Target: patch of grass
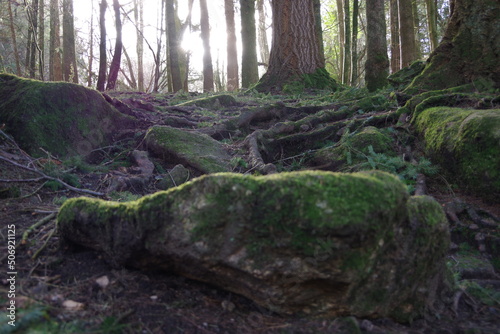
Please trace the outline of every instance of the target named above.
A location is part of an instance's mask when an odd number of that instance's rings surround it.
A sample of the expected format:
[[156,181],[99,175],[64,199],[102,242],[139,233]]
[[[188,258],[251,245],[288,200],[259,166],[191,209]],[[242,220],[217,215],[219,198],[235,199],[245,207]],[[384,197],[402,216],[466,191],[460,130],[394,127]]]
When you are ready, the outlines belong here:
[[121,192],[113,191],[108,194],[109,198],[113,201],[120,202],[127,202],[134,201],[142,197],[142,196],[134,194],[131,193],[127,191]]

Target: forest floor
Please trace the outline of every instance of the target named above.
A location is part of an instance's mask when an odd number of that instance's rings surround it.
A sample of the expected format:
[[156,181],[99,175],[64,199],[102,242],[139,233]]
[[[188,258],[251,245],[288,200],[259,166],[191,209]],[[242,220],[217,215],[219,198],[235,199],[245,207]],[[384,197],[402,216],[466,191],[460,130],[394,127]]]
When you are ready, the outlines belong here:
[[[16,327],[8,325],[9,317],[1,315],[0,333],[409,333],[500,333],[500,262],[498,253],[484,245],[484,236],[499,236],[500,203],[484,202],[481,198],[466,194],[457,182],[439,172],[425,176],[425,193],[435,197],[443,206],[449,216],[453,245],[448,258],[449,268],[454,272],[455,292],[424,317],[409,324],[396,323],[390,319],[328,318],[304,318],[281,316],[262,308],[245,298],[202,283],[164,272],[143,272],[129,268],[113,269],[96,252],[84,249],[69,251],[60,243],[55,219],[58,209],[66,199],[83,195],[44,178],[42,174],[13,165],[5,160],[0,160],[1,178],[0,187],[16,192],[17,198],[0,199],[1,268],[7,268],[9,231],[15,225],[17,274],[15,283]],[[165,124],[206,133],[223,142],[232,156],[233,171],[240,173],[257,173],[256,159],[273,166],[278,172],[321,168],[335,170],[332,166],[318,166],[311,163],[310,155],[320,148],[337,143],[346,133],[345,129],[359,121],[385,118],[386,122],[375,124],[394,137],[394,145],[401,155],[407,154],[418,159],[423,154],[407,120],[390,117],[399,106],[390,100],[371,99],[371,105],[362,108],[358,103],[367,93],[359,89],[335,94],[307,94],[291,96],[254,94],[235,96],[237,102],[203,108],[191,105],[173,107],[179,103],[203,96],[179,95],[156,95],[137,93],[114,93],[113,97],[125,102],[140,121],[136,130],[121,134],[114,145],[101,148],[87,162],[75,158],[62,161],[50,155],[42,159],[34,159],[21,152],[11,140],[0,139],[0,155],[21,165],[36,167],[46,175],[63,179],[77,187],[104,193],[112,175],[131,173],[130,152],[141,147],[146,130],[153,124]],[[278,123],[288,120],[299,121],[326,109],[335,111],[352,110],[347,119],[328,121],[327,127],[336,122],[342,122],[337,138],[304,138],[309,146],[279,144],[281,148],[256,157],[249,139],[257,130],[283,135]],[[140,191],[129,190],[107,193],[103,198],[120,201],[132,200],[158,190],[155,185],[158,178],[175,165],[150,157],[156,168],[151,183]],[[0,288],[0,302],[4,312],[8,304],[7,296],[12,286],[3,273]],[[465,259],[475,259],[479,265],[459,271],[457,267]],[[234,118],[240,119],[241,129],[231,130],[221,125]],[[419,186],[413,176],[406,174],[406,182],[413,190]],[[487,217],[490,224],[478,224],[473,218],[478,214]],[[274,105],[270,112],[251,113],[264,105]],[[308,125],[302,125],[299,132],[290,136],[302,136],[309,131]],[[339,170],[346,171],[354,170],[348,163]],[[37,179],[30,182],[7,182],[21,179]],[[250,114],[250,120],[242,120],[241,115]],[[369,162],[368,168],[378,167]]]

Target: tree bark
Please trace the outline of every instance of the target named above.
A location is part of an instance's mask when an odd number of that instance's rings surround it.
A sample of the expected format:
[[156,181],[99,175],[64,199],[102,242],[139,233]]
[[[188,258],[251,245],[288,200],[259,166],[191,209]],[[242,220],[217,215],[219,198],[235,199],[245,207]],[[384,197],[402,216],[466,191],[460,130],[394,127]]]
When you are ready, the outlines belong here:
[[385,19],[384,0],[367,0],[366,5],[367,35],[367,58],[365,68],[365,78],[367,87],[370,92],[384,87],[387,83],[387,79],[389,67],[389,62],[387,54],[386,27]]
[[256,21],[255,23],[255,0],[240,0],[241,14],[241,31],[243,48],[242,51],[242,87],[247,88],[259,81],[257,53]]
[[284,85],[291,82],[301,82],[305,87],[318,88],[336,88],[335,82],[324,69],[325,65],[324,55],[321,54],[321,48],[318,35],[314,5],[314,0],[273,0],[272,5],[274,30],[268,70],[255,88],[260,91],[282,90]]
[[401,69],[400,47],[399,24],[398,0],[390,0],[390,35],[391,37],[390,42],[391,60],[390,58],[391,73],[395,73]]
[[35,78],[36,74],[37,43],[38,33],[38,0],[33,0],[31,6],[29,6],[27,11],[28,15],[28,23],[30,27],[31,34],[28,34],[29,38],[28,37],[29,45],[29,52],[28,63],[27,63],[29,71],[29,78]]
[[74,29],[73,1],[74,0],[63,0],[63,79],[68,82],[71,81],[78,84],[78,69],[76,59],[76,51]]
[[343,17],[344,10],[343,5],[343,0],[336,0],[337,8],[337,17],[339,24],[339,48],[340,52],[339,67],[340,71],[339,72],[339,80],[343,83],[344,64],[345,52],[345,23]]
[[139,91],[144,91],[144,70],[143,59],[144,41],[142,33],[144,29],[143,1],[134,0],[134,16],[136,24],[138,28],[136,31],[136,35],[137,41],[136,45],[137,61],[137,83]]
[[224,0],[225,10],[226,27],[227,39],[227,84],[226,86],[228,91],[236,91],[239,87],[239,70],[238,63],[237,44],[235,29],[234,6],[233,0]]
[[413,82],[411,86],[406,89],[410,92],[416,90],[433,90],[453,87],[473,82],[479,79],[490,81],[495,88],[500,88],[500,29],[500,2],[495,0],[453,0],[451,4],[453,9],[441,43],[431,55],[427,61],[427,65],[423,72]]
[[167,42],[169,53],[169,63],[170,75],[172,83],[172,89],[174,93],[183,89],[179,60],[179,46],[177,34],[177,30],[175,22],[175,14],[173,0],[166,0],[166,7],[167,37]]
[[345,35],[344,54],[344,61],[342,77],[342,82],[347,85],[350,85],[349,78],[350,80],[351,60],[351,43],[350,10],[350,0],[344,0],[344,24],[345,30],[344,37]]
[[107,73],[107,65],[106,42],[106,32],[105,17],[105,13],[107,8],[107,4],[106,0],[101,0],[100,7],[100,18],[99,22],[100,30],[100,34],[99,57],[99,70],[97,83],[96,88],[101,92],[105,90],[105,85]]
[[414,31],[416,59],[421,59],[421,55],[422,51],[421,48],[420,27],[420,19],[418,13],[418,5],[417,0],[412,0],[412,9],[413,23]]
[[351,66],[352,68],[350,81],[351,85],[355,86],[357,82],[358,76],[358,61],[357,44],[358,26],[359,4],[359,0],[353,0],[352,27],[352,56]]
[[214,77],[212,60],[210,44],[210,33],[209,16],[207,4],[206,0],[200,0],[200,10],[201,14],[200,21],[201,32],[201,36],[203,43],[203,91],[208,92],[214,91]]
[[39,24],[38,38],[37,45],[39,57],[38,70],[39,68],[39,77],[43,82],[44,78],[45,56],[44,57],[45,47],[44,49],[45,41],[44,16],[44,9],[45,5],[44,4],[44,0],[39,0],[38,20]]
[[427,19],[428,31],[429,32],[430,48],[431,52],[435,50],[438,44],[437,21],[437,15],[436,0],[426,0]]
[[13,44],[14,54],[16,66],[16,72],[18,76],[21,76],[21,71],[19,55],[17,47],[16,36],[15,32],[13,16],[12,12],[11,3],[12,2],[8,1],[8,5],[9,17],[10,22],[9,23],[11,32],[11,36]]
[[113,0],[113,7],[115,15],[116,37],[115,48],[112,61],[110,67],[107,84],[106,86],[106,90],[114,90],[116,86],[117,79],[121,64],[121,59],[123,46],[122,41],[122,25],[120,13],[120,5],[118,0]]
[[399,20],[400,44],[401,64],[401,68],[408,66],[417,59],[416,52],[414,25],[412,4],[412,0],[398,0]]
[[94,54],[93,56],[94,46],[93,47],[94,39],[94,23],[93,25],[94,19],[94,2],[95,1],[91,0],[91,4],[92,12],[91,10],[90,29],[90,34],[89,51],[88,70],[87,85],[88,87],[92,87],[93,66]]
[[[258,38],[260,54],[260,60],[263,65],[264,63],[267,68],[269,61],[269,49],[266,30],[266,16],[265,9],[264,0],[257,0],[258,22],[259,20],[258,27]],[[227,0],[227,1],[231,2],[233,1]]]

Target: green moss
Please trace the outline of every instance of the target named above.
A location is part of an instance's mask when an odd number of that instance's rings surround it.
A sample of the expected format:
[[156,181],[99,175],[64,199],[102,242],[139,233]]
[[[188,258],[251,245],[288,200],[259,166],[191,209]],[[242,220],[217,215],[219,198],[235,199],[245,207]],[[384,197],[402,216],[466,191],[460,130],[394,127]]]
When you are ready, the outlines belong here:
[[226,94],[217,95],[196,99],[192,100],[178,104],[178,106],[195,106],[212,109],[223,107],[233,106],[237,104],[237,102],[234,96]]
[[457,178],[470,190],[491,198],[500,195],[500,110],[480,110],[440,107],[427,109],[416,116],[415,125],[424,138],[426,149],[431,156]]
[[6,131],[12,135],[22,148],[36,156],[43,154],[38,148],[41,147],[56,155],[62,156],[78,154],[88,154],[92,148],[105,144],[107,136],[118,123],[131,122],[128,118],[120,114],[106,102],[101,94],[96,91],[74,84],[62,82],[45,82],[21,78],[6,74],[0,74],[0,121],[6,124]]

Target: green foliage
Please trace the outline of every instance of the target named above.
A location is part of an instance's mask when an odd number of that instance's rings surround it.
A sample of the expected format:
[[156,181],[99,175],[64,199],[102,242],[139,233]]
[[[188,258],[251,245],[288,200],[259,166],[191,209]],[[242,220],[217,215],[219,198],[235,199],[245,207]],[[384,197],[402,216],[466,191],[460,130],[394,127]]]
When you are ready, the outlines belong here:
[[233,169],[239,167],[248,168],[248,164],[245,160],[240,157],[233,157],[230,162]]
[[142,197],[139,195],[133,194],[127,191],[119,192],[115,191],[108,193],[110,200],[118,202],[128,202],[137,200]]
[[[64,166],[60,166],[51,161],[50,161],[43,165],[42,171],[47,175],[58,179],[72,186],[77,187],[81,187],[81,184],[77,175],[73,174],[69,171],[61,169]],[[48,188],[54,191],[60,190],[65,187],[59,182],[55,180],[48,180],[44,185],[44,187]]]

